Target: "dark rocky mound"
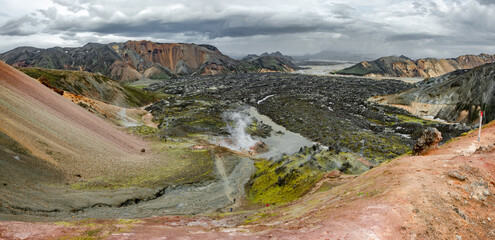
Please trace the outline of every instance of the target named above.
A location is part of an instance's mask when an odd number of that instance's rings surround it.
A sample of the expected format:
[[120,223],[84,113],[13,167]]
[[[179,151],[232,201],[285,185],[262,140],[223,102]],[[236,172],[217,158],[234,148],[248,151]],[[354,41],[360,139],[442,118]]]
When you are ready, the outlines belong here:
[[265,52],[259,56],[255,54],[251,54],[243,58],[242,60],[248,62],[252,64],[261,71],[285,72],[290,72],[299,68],[293,62],[292,57],[284,55],[277,51],[278,52],[269,53]]
[[55,69],[76,70],[82,70],[94,73],[100,73],[119,81],[134,81],[142,78],[159,79],[168,79],[183,75],[207,75],[235,73],[257,72],[263,69],[269,69],[275,71],[290,71],[290,67],[282,66],[293,66],[291,62],[277,56],[253,62],[235,60],[221,53],[216,47],[209,45],[201,45],[182,43],[159,43],[147,41],[128,41],[124,43],[116,43],[104,44],[90,43],[82,47],[72,48],[64,48],[58,47],[43,49],[28,47],[20,47],[7,52],[0,55],[0,59],[10,65],[17,67],[39,67]]
[[7,52],[0,55],[0,59],[6,63],[15,67],[40,67],[56,69],[60,69],[83,70],[96,73],[97,72],[108,75],[109,71],[108,67],[122,58],[109,46],[95,43],[89,43],[82,47],[78,48],[66,48],[56,47],[45,49],[30,47],[20,47]]
[[403,77],[436,77],[456,70],[465,69],[470,69],[489,63],[495,62],[495,55],[481,54],[479,55],[465,55],[454,58],[443,59],[429,58],[413,60],[403,55],[399,57],[393,56],[384,57],[371,61],[367,61],[361,62],[351,67],[341,70],[336,73],[340,74],[366,76],[380,76]]
[[409,65],[413,63],[412,61],[401,57],[390,56],[388,57],[383,57],[373,61],[367,62],[361,62],[351,67],[338,71],[336,72],[339,74],[353,75],[364,76],[376,75],[385,76],[393,76],[402,75],[404,74],[392,66],[400,64],[405,65]]

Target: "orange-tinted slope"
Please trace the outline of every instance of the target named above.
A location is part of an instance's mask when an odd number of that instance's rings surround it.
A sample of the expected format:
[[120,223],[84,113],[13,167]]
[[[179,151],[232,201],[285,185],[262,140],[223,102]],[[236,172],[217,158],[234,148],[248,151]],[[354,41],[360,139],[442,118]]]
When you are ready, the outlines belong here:
[[84,168],[84,165],[90,165],[107,160],[117,160],[121,156],[139,152],[144,145],[142,141],[117,129],[108,123],[47,88],[37,81],[4,63],[0,61],[0,122],[1,120],[0,131],[6,134],[29,150],[35,156],[62,167],[73,167],[65,165],[76,163],[76,168]]
[[[116,61],[110,68],[114,79],[129,80],[136,78],[135,74],[140,73],[147,77],[155,78],[160,75],[168,75],[172,74],[187,75],[195,73],[208,74],[217,74],[232,71],[236,69],[244,71],[253,70],[250,64],[232,59],[224,55],[213,46],[179,43],[159,43],[148,41],[126,41],[128,42],[110,44],[115,51],[124,61]],[[134,72],[130,71],[131,67],[139,72]]]
[[[151,62],[158,63],[171,69],[175,74],[178,62],[181,60],[187,63],[192,70],[196,70],[208,59],[208,54],[219,53],[194,44],[176,44],[178,43],[161,44],[149,41],[129,41],[125,43],[125,48],[136,52],[147,62]],[[124,54],[124,58],[129,62],[130,60],[129,56]]]

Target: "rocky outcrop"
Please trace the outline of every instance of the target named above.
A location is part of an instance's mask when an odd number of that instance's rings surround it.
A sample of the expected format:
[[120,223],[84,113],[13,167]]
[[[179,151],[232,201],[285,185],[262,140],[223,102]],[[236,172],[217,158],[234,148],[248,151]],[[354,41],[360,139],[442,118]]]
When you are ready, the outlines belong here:
[[62,48],[58,47],[43,49],[28,47],[20,47],[7,52],[0,55],[0,60],[16,67],[39,67],[55,69],[76,70],[82,70],[94,73],[100,73],[116,80],[126,82],[138,80],[142,78],[159,79],[175,78],[181,75],[207,75],[237,73],[256,72],[266,69],[273,71],[291,71],[294,67],[291,61],[281,57],[264,56],[262,60],[253,62],[247,61],[235,60],[221,53],[216,47],[209,45],[201,45],[182,43],[160,43],[148,41],[128,41],[124,43],[116,43],[104,44],[90,43],[80,48]]
[[428,79],[416,84],[416,88],[408,90],[399,94],[380,97],[374,99],[379,102],[404,108],[415,114],[431,116],[453,122],[473,123],[476,124],[479,118],[479,112],[482,110],[486,113],[484,118],[487,122],[495,119],[495,63],[491,63],[469,70],[458,70],[442,76]]
[[404,56],[396,57],[395,56],[383,57],[373,61],[367,61],[361,62],[351,67],[341,70],[336,73],[341,74],[367,76],[379,76],[402,77],[437,77],[456,70],[466,69],[470,69],[489,63],[495,62],[495,55],[482,54],[478,55],[465,55],[455,58],[441,59],[431,58],[419,59],[414,61]]
[[420,155],[425,153],[432,149],[433,149],[437,148],[439,143],[441,142],[442,138],[441,132],[436,129],[437,128],[428,127],[423,131],[422,136],[418,139],[413,148],[413,154],[416,155]]

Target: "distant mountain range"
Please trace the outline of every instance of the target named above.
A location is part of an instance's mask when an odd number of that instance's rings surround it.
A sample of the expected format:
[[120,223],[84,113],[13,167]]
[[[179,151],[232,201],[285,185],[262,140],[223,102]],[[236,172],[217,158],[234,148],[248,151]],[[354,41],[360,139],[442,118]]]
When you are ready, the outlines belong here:
[[466,69],[470,69],[489,63],[495,62],[495,55],[482,54],[478,55],[463,55],[456,58],[439,59],[433,58],[428,58],[413,60],[407,57],[403,56],[398,57],[394,56],[383,57],[372,61],[363,61],[351,67],[341,70],[336,73],[341,74],[367,76],[379,76],[402,77],[436,77],[457,70]]
[[216,47],[209,45],[201,45],[182,43],[159,43],[148,41],[128,41],[124,43],[115,43],[105,44],[89,43],[82,47],[72,48],[66,48],[56,47],[45,49],[30,47],[20,47],[7,52],[0,55],[0,59],[10,65],[17,67],[39,67],[55,69],[82,70],[94,73],[99,73],[119,81],[135,81],[143,78],[158,79],[174,78],[181,75],[204,75],[272,71],[292,71],[293,63],[285,59],[274,56],[266,56],[248,61],[235,60],[221,53]]
[[338,61],[342,61],[357,62],[371,60],[376,58],[377,56],[372,54],[360,53],[341,52],[337,51],[323,51],[313,54],[307,54],[300,56],[293,56],[296,61],[319,60]]

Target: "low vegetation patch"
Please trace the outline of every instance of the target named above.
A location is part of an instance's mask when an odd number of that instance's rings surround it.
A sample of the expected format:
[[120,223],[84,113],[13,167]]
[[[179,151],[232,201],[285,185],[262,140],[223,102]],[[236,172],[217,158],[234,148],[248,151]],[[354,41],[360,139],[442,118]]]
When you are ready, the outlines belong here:
[[212,159],[210,150],[192,150],[181,147],[175,148],[169,148],[167,144],[162,147],[167,153],[167,164],[159,164],[162,166],[157,166],[151,170],[140,170],[136,169],[132,174],[125,176],[102,176],[82,181],[71,185],[72,188],[84,190],[113,189],[135,187],[157,187],[170,186],[180,184],[190,184],[215,179],[216,177],[214,170],[214,160]]
[[337,154],[333,151],[325,151],[317,146],[309,148],[303,148],[297,153],[289,156],[285,156],[275,161],[263,160],[259,160],[255,162],[257,170],[247,185],[248,192],[247,197],[254,203],[259,203],[268,204],[289,202],[302,196],[306,193],[311,190],[315,183],[319,181],[325,173],[336,169],[347,174],[358,174],[368,170],[370,166],[358,155],[350,153],[341,153]]
[[126,128],[126,131],[135,134],[139,136],[146,137],[151,137],[155,136],[158,130],[158,129],[144,125],[140,125],[138,126],[134,126]]

